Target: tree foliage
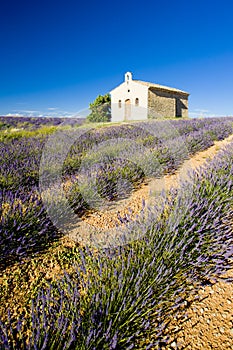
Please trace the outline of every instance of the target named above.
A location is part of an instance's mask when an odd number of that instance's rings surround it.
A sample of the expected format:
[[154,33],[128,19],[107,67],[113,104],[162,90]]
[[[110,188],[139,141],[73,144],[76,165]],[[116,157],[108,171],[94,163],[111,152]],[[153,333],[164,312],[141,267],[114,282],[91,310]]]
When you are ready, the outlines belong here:
[[90,115],[86,119],[90,122],[109,122],[111,119],[111,99],[110,94],[106,94],[104,95],[98,95],[94,102],[90,103],[89,107],[91,111]]

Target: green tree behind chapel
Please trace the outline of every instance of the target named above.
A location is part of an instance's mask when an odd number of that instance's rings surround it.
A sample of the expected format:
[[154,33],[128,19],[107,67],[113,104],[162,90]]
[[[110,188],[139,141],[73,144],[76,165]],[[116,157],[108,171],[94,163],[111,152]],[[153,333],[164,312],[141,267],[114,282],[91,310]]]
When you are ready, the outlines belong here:
[[100,95],[93,101],[95,102],[90,103],[89,107],[91,111],[90,115],[86,119],[90,122],[109,122],[111,119],[111,99],[110,94],[105,94],[107,95]]

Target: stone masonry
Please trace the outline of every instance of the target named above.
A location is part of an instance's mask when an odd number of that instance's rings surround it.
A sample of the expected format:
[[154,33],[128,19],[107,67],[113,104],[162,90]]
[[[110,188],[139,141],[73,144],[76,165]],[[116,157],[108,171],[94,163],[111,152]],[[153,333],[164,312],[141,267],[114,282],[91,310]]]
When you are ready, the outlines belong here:
[[155,116],[168,117],[181,117],[185,118],[188,117],[188,96],[177,92],[166,91],[164,90],[160,90],[156,88],[150,87],[148,91],[148,104],[149,114],[151,110],[151,117],[153,117],[153,111],[157,111]]

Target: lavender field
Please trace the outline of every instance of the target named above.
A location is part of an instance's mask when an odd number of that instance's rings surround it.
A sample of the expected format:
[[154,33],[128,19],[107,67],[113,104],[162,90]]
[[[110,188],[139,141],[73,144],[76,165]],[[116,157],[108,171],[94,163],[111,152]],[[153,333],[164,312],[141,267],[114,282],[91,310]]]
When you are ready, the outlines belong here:
[[[169,340],[165,335],[167,317],[183,309],[185,297],[197,291],[198,287],[221,275],[230,268],[230,260],[233,254],[232,218],[233,200],[233,148],[231,144],[198,172],[190,173],[189,181],[183,183],[180,190],[175,189],[163,194],[157,207],[150,208],[150,215],[127,226],[125,235],[135,233],[139,239],[118,246],[99,250],[73,243],[62,246],[63,233],[49,216],[44,205],[39,188],[41,156],[47,141],[56,131],[58,121],[49,120],[43,125],[37,121],[0,118],[0,204],[0,248],[1,290],[0,329],[1,349],[157,349],[167,345]],[[127,195],[136,190],[149,177],[160,177],[175,172],[185,160],[198,152],[209,148],[216,141],[224,139],[233,133],[233,118],[210,118],[187,120],[170,120],[168,129],[165,121],[150,121],[91,129],[84,133],[72,146],[65,159],[61,174],[63,181],[71,184],[66,194],[69,205],[79,217],[88,211],[96,198],[109,202],[115,201],[123,193]],[[60,268],[56,278],[50,279],[46,274],[48,263]],[[76,182],[81,168],[85,174],[89,187]],[[130,158],[122,156],[130,139]],[[73,122],[69,126],[70,135],[80,127]],[[48,182],[56,169],[51,165],[47,174]],[[109,151],[98,153],[98,147],[102,142]],[[98,180],[91,185],[93,172]],[[18,301],[13,298],[18,293],[23,293]],[[135,153],[134,147],[143,151]],[[59,217],[66,214],[58,212]]]

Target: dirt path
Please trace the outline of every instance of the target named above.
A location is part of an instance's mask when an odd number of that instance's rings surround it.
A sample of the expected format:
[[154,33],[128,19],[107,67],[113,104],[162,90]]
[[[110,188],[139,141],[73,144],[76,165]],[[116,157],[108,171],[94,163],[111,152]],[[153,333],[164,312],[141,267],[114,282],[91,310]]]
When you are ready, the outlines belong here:
[[[180,349],[203,350],[217,349],[220,350],[233,350],[233,283],[218,282],[213,285],[204,287],[199,290],[200,301],[194,301],[186,312],[186,316],[182,316],[179,320],[173,319],[170,328],[172,336],[170,346],[166,349]],[[233,270],[228,272],[227,276],[233,277]]]
[[[184,322],[184,317],[178,320],[174,319],[171,324],[173,335],[170,345],[166,349],[187,349],[202,350],[217,349],[228,350],[233,349],[233,283],[218,282],[211,286],[204,287],[199,291],[202,301],[193,302],[186,312],[188,319]],[[143,184],[140,189],[134,192],[129,198],[119,201],[107,209],[90,212],[83,217],[78,228],[75,229],[69,236],[74,239],[82,241],[83,235],[90,231],[91,226],[95,230],[108,230],[116,226],[116,223],[120,224],[119,216],[123,218],[126,214],[133,218],[142,211],[142,203],[144,199],[146,204],[150,204],[153,197],[151,194],[159,193],[163,189],[169,190],[170,188],[179,186],[179,181],[187,176],[187,172],[191,169],[196,169],[204,164],[208,159],[212,159],[218,151],[226,146],[233,141],[233,135],[224,140],[216,142],[213,146],[206,150],[198,153],[189,160],[187,160],[179,170],[174,175],[166,175],[163,179],[157,180],[150,180],[147,184]],[[233,277],[233,268],[227,275]]]

